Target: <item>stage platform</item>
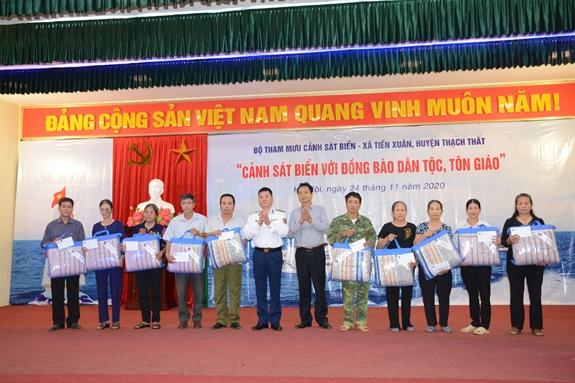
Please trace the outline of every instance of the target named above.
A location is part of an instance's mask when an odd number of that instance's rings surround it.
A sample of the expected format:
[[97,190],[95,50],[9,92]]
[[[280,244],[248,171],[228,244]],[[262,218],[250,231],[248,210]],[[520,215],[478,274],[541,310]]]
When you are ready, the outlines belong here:
[[136,382],[140,383],[155,382],[276,382],[287,383],[314,382],[357,383],[380,382],[575,382],[575,306],[546,306],[544,310],[544,337],[535,337],[527,327],[519,336],[510,336],[509,306],[494,306],[490,333],[483,336],[459,332],[469,323],[467,306],[452,306],[449,323],[454,333],[427,333],[422,307],[412,307],[412,319],[416,332],[389,332],[386,308],[368,308],[368,324],[371,331],[364,333],[354,329],[344,333],[337,330],[342,323],[342,308],[329,308],[329,320],[334,329],[326,331],[315,324],[312,328],[295,329],[299,316],[297,307],[284,308],[281,333],[272,330],[252,331],[251,327],[257,322],[255,308],[241,308],[241,330],[230,329],[210,330],[215,321],[215,309],[204,309],[203,329],[178,329],[177,309],[162,312],[161,330],[132,329],[140,320],[139,311],[121,311],[121,329],[97,331],[97,306],[81,307],[81,330],[64,330],[51,333],[51,308],[34,306],[0,306],[0,382]]

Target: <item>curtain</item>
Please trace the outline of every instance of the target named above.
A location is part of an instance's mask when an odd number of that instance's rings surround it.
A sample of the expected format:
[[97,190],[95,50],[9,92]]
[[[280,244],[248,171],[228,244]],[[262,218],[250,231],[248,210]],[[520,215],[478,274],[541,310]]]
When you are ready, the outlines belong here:
[[[194,211],[207,216],[206,186],[207,178],[207,135],[178,135],[176,136],[141,137],[115,138],[113,144],[113,184],[112,195],[115,208],[114,214],[116,219],[126,224],[127,220],[131,213],[130,206],[135,208],[140,203],[150,200],[148,189],[149,182],[153,179],[161,179],[164,183],[164,191],[162,199],[173,204],[177,214],[181,209],[179,201],[181,194],[190,193],[195,196],[196,204]],[[188,149],[195,149],[189,156],[191,160],[191,164],[184,160],[177,164],[178,156],[171,150],[181,150],[182,141]],[[122,300],[124,306],[128,299],[129,289],[127,275],[125,274]],[[207,276],[205,274],[204,302],[207,302]],[[190,289],[189,305],[193,302]],[[129,165],[130,160],[141,164]],[[149,156],[149,164],[144,162]],[[174,299],[178,301],[176,291]]]
[[356,50],[277,56],[249,57],[141,64],[31,70],[0,71],[0,94],[22,94],[68,92],[79,92],[191,85],[240,83],[258,81],[272,81],[362,76],[381,76],[389,74],[424,73],[463,70],[474,70],[571,64],[575,62],[575,36],[546,38],[454,45],[437,45],[414,47],[399,47],[380,50]]
[[486,37],[560,33],[575,30],[575,0],[403,0],[314,6],[284,7],[213,13],[201,13],[171,16],[101,19],[76,21],[72,18],[56,22],[25,23],[0,26],[0,66],[44,63],[91,62],[130,59],[169,58],[212,55],[224,53],[257,53],[291,49],[350,47],[410,42],[444,41]]

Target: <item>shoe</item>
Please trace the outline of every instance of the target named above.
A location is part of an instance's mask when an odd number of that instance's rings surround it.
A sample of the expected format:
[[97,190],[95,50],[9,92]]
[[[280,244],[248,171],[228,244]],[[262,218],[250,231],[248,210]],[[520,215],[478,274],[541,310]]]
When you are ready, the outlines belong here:
[[542,330],[538,329],[532,329],[532,333],[536,336],[544,336],[544,332],[543,334]]
[[241,329],[241,325],[237,322],[233,322],[235,323],[232,323],[230,327],[237,330]]
[[281,331],[282,329],[281,325],[278,323],[274,323],[276,324],[271,324],[271,328],[275,331]]
[[112,330],[116,330],[120,329],[120,322],[113,322],[113,323],[111,327]]
[[152,323],[152,328],[153,330],[160,329],[161,327],[160,323],[156,322]]
[[435,331],[435,327],[433,326],[428,326],[425,331],[429,333],[431,333]]
[[178,328],[179,329],[186,329],[188,326],[188,322],[186,321],[180,321]]
[[488,334],[489,332],[489,330],[488,330],[483,327],[478,327],[473,333],[477,335],[481,335]]
[[511,335],[517,335],[521,333],[521,330],[515,327],[512,327],[512,328],[509,333]]
[[364,324],[358,324],[357,323],[356,328],[359,330],[363,332],[368,332],[369,330],[369,328]]
[[[148,327],[150,327],[150,323],[142,322],[140,323],[135,326],[134,325],[134,329],[140,329]],[[109,327],[109,324],[108,325]]]
[[202,327],[201,321],[193,321],[193,325],[194,329],[201,329]]
[[49,328],[50,333],[51,332],[57,331],[59,330],[63,330],[64,328],[63,326],[56,324]]
[[415,328],[413,326],[409,326],[405,328],[406,331],[413,332],[415,331]]
[[466,333],[470,333],[475,331],[478,327],[476,327],[472,325],[468,325],[467,327],[461,329],[460,331]]
[[212,330],[214,330],[223,328],[227,327],[227,326],[219,322],[216,322],[216,324],[212,326],[211,327]]
[[390,331],[393,332],[399,332],[400,330],[400,328],[397,328],[393,327],[395,328],[390,328]]
[[332,329],[332,327],[328,322],[324,322],[324,323],[320,325],[321,328],[326,329]]
[[110,327],[110,323],[108,322],[103,322],[101,323],[100,323],[98,327],[95,329],[99,330],[102,330]]
[[294,327],[298,329],[302,329],[307,327],[311,327],[313,325],[310,323],[306,323],[302,322],[298,324],[294,326]]
[[268,324],[264,324],[258,323],[256,325],[252,327],[252,330],[257,331],[268,328]]
[[447,327],[442,327],[442,331],[446,333],[452,333],[452,329],[446,326]]
[[340,331],[345,332],[349,331],[351,328],[351,326],[347,325],[343,324],[345,325],[343,325],[340,327]]
[[70,329],[73,329],[78,330],[82,328],[78,323],[73,323],[67,327]]

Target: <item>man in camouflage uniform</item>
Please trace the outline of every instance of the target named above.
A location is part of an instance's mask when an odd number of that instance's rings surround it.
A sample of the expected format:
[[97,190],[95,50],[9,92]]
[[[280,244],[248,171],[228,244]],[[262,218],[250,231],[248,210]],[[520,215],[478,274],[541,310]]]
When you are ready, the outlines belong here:
[[[351,192],[345,196],[347,213],[339,216],[332,221],[328,233],[328,240],[331,244],[338,243],[344,243],[347,238],[349,238],[349,244],[363,238],[366,240],[364,247],[373,247],[376,241],[376,233],[372,223],[368,218],[359,214],[362,199],[359,193]],[[367,305],[370,282],[342,282],[344,317],[344,322],[340,329],[342,331],[347,331],[353,327],[354,323],[354,300],[357,295],[357,311],[355,320],[355,324],[358,329],[362,331],[369,331],[367,325]]]

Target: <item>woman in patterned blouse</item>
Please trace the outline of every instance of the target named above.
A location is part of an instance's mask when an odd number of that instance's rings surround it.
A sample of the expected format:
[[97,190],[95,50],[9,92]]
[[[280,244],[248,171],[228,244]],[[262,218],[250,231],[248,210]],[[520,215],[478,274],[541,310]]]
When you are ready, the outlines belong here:
[[[449,306],[449,302],[452,285],[452,275],[451,270],[443,271],[437,276],[429,280],[426,279],[422,268],[420,264],[419,269],[419,282],[422,293],[422,298],[428,327],[425,331],[430,333],[435,331],[435,326],[438,324],[435,309],[435,292],[437,291],[439,306],[439,324],[445,333],[450,333],[453,331],[448,326]],[[431,200],[427,206],[427,213],[430,219],[426,222],[421,223],[417,226],[414,244],[417,244],[428,238],[443,231],[446,231],[452,234],[452,229],[441,221],[441,217],[443,212],[443,206],[441,202],[436,200]]]

